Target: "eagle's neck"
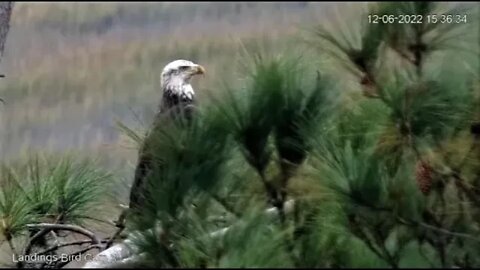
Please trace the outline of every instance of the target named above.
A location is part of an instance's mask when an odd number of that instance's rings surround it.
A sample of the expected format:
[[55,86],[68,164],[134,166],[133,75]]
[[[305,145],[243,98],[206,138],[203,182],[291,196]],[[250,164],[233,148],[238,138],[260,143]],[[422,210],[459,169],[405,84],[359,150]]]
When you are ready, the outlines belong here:
[[180,98],[180,99],[184,101],[193,100],[194,98],[195,93],[191,84],[187,83],[183,83],[179,84],[167,84],[163,89],[164,95],[165,97],[165,93],[168,96],[176,96]]
[[163,88],[163,92],[162,101],[160,104],[160,112],[163,112],[169,110],[174,107],[180,106],[181,107],[194,103],[195,93],[191,84],[183,80],[181,81],[169,81],[164,84]]
[[173,94],[186,99],[193,99],[195,94],[193,88],[190,83],[190,77],[178,76],[172,76],[174,77],[169,77],[164,80],[162,84],[162,88],[164,92],[169,92],[169,94]]

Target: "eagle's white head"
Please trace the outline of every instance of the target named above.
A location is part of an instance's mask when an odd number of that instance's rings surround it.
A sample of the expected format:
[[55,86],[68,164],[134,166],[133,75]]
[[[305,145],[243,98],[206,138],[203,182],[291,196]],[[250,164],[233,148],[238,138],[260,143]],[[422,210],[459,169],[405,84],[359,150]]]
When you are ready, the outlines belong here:
[[194,91],[190,83],[191,78],[195,75],[204,74],[205,70],[202,66],[187,60],[176,60],[171,62],[165,66],[161,74],[161,86],[164,92],[168,92],[168,94],[173,94],[178,96],[184,99],[193,99]]

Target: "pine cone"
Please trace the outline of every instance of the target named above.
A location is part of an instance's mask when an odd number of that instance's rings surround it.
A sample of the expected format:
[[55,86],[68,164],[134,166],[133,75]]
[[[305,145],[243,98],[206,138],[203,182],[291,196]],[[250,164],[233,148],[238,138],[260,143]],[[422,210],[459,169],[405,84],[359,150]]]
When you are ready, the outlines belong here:
[[416,178],[417,184],[420,190],[424,195],[428,195],[431,190],[433,181],[433,168],[426,162],[422,161],[418,161],[416,167]]

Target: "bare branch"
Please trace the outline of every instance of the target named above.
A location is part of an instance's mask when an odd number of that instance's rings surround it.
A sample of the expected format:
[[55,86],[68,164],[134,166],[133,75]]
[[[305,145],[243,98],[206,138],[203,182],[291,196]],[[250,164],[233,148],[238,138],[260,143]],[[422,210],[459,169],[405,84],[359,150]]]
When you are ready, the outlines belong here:
[[[37,255],[42,255],[50,252],[55,251],[63,247],[88,244],[93,244],[92,240],[78,240],[80,241],[75,241],[63,243],[60,243],[56,245],[41,252],[37,253]],[[109,241],[106,239],[104,239],[100,241],[103,244],[107,243]]]
[[473,241],[480,242],[480,238],[475,237],[471,235],[465,233],[461,233],[447,230],[447,229],[436,227],[432,225],[423,222],[411,221],[409,222],[399,217],[396,217],[398,221],[405,225],[414,226],[419,226],[423,227],[427,229],[433,230],[444,234],[461,238],[468,239]]
[[[32,248],[34,243],[39,239],[43,237],[50,232],[56,231],[57,230],[61,230],[70,231],[86,236],[90,238],[89,242],[94,245],[100,244],[100,242],[96,236],[90,231],[78,226],[74,225],[60,224],[41,223],[39,224],[27,224],[27,228],[37,228],[41,230],[34,235],[28,242],[23,252],[24,255],[30,254]],[[55,250],[59,248],[57,242],[57,245],[43,252],[44,253]],[[22,262],[19,262],[21,267]]]
[[124,242],[115,245],[101,252],[94,257],[93,260],[87,262],[82,268],[110,268],[115,266],[113,265],[123,265],[123,261],[129,258],[134,257],[127,245],[128,245],[129,240],[125,240]]
[[96,236],[95,234],[88,230],[79,226],[74,225],[60,224],[41,223],[39,224],[27,224],[28,229],[29,228],[36,228],[45,229],[49,231],[52,230],[60,230],[71,231],[86,236],[91,239],[93,244],[99,244],[100,242]]
[[92,249],[102,249],[103,247],[103,245],[99,244],[93,244],[95,245],[91,245],[81,250],[68,255],[67,258],[70,258],[67,260],[58,262],[55,267],[56,268],[61,268],[70,263],[72,259],[74,256],[82,254]]

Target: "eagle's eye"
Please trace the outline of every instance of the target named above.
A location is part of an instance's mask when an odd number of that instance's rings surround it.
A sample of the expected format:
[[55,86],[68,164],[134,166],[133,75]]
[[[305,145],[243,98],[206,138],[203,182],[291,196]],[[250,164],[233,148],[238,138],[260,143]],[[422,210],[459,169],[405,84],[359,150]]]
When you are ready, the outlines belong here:
[[180,66],[179,69],[181,71],[185,71],[189,69],[189,66]]

